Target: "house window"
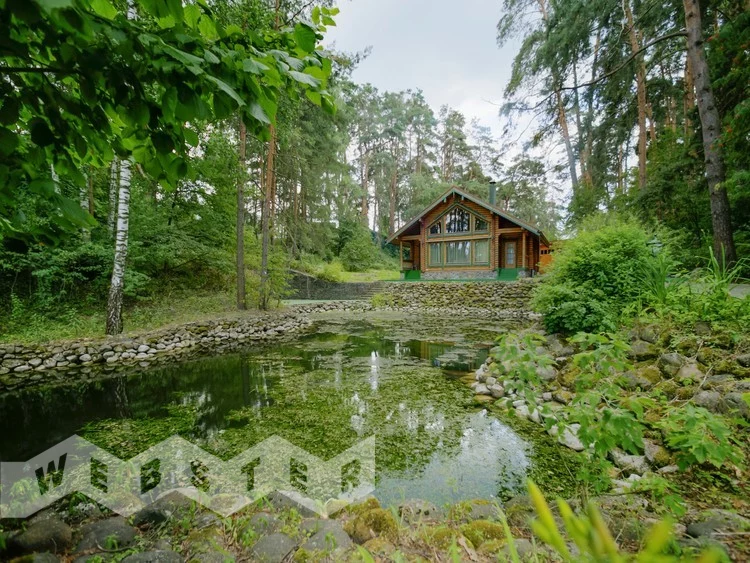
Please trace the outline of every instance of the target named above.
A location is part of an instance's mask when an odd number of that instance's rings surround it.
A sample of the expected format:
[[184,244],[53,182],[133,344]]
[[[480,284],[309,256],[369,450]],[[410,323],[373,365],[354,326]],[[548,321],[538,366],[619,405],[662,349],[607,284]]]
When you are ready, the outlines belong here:
[[429,262],[430,266],[440,266],[442,263],[442,243],[429,243]]
[[446,217],[446,233],[458,233],[469,232],[471,228],[471,216],[469,212],[459,207],[456,207],[449,212]]
[[429,234],[432,235],[437,235],[441,234],[442,230],[442,225],[441,221],[438,221],[431,226],[430,225]]
[[489,263],[489,240],[478,240],[474,242],[474,264],[485,264]]
[[475,225],[474,230],[477,232],[486,232],[488,229],[488,222],[480,218],[476,218],[475,221]]
[[446,251],[446,263],[449,265],[466,265],[471,264],[471,245],[470,241],[455,241],[446,243],[447,246]]
[[516,268],[516,242],[515,241],[511,242],[505,242],[505,268]]

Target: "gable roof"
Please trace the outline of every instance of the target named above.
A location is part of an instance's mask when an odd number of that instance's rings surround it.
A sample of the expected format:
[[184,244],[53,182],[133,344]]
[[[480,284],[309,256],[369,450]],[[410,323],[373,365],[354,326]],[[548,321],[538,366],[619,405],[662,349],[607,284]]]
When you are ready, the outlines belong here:
[[442,202],[452,195],[460,196],[486,209],[492,213],[500,216],[526,230],[539,236],[542,241],[548,244],[547,240],[542,231],[533,226],[522,221],[510,215],[498,207],[468,193],[457,187],[452,187],[427,207],[415,217],[386,239],[387,244],[391,242],[410,228],[430,211]]

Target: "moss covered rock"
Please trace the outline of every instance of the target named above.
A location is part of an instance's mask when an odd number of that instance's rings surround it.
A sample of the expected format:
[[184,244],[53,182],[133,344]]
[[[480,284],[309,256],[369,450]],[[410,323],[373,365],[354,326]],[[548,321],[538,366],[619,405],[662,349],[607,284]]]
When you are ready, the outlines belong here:
[[[422,539],[430,546],[439,550],[445,550],[452,544],[458,541],[463,536],[459,530],[448,526],[442,525],[425,529],[422,533]],[[466,541],[471,545],[470,539]]]
[[486,520],[476,520],[462,526],[460,530],[463,535],[472,542],[475,547],[479,547],[485,542],[491,540],[500,540],[505,538],[504,528],[500,524]]
[[362,544],[376,537],[382,537],[391,540],[395,540],[398,536],[398,525],[396,519],[390,511],[380,508],[374,508],[361,513],[345,525],[345,530],[352,538],[357,543]]
[[363,501],[359,503],[355,504],[349,506],[345,509],[347,513],[351,514],[358,515],[373,509],[381,508],[379,501],[373,497],[369,497]]
[[478,552],[483,555],[494,555],[501,551],[505,547],[507,543],[505,539],[498,539],[496,540],[490,540],[486,541],[479,547]]
[[642,378],[646,380],[655,385],[662,381],[662,374],[656,365],[649,365],[638,369],[636,372],[637,376]]
[[395,552],[396,548],[390,541],[382,537],[378,537],[369,540],[362,545],[371,555],[388,558]]

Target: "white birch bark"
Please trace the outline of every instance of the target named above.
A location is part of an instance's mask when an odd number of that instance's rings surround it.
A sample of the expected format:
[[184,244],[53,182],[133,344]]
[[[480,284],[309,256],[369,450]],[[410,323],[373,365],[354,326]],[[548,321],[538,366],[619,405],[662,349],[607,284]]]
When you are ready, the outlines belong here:
[[119,180],[119,161],[116,156],[111,163],[109,189],[109,206],[107,222],[108,233],[111,239],[114,235],[114,232],[116,216],[117,195]]
[[122,311],[123,289],[124,285],[125,265],[127,255],[129,220],[129,208],[131,177],[131,164],[129,160],[122,160],[120,164],[119,187],[115,244],[114,263],[107,308],[106,335],[113,335],[119,334],[123,331]]

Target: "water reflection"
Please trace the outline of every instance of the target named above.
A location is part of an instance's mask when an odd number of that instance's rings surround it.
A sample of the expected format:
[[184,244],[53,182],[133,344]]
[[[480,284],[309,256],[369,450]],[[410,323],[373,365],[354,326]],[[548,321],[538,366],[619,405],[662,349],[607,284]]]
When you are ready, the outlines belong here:
[[187,407],[195,416],[192,430],[186,438],[202,441],[228,457],[275,433],[323,458],[333,457],[360,439],[373,435],[377,436],[377,495],[386,500],[396,500],[402,496],[423,498],[437,502],[476,497],[493,497],[522,486],[528,463],[529,446],[506,426],[482,414],[468,414],[472,393],[451,376],[462,376],[485,361],[491,341],[482,347],[471,344],[458,323],[451,326],[448,335],[420,340],[414,329],[414,318],[384,325],[359,320],[330,320],[317,324],[315,333],[300,338],[292,344],[219,357],[210,357],[167,368],[147,370],[109,380],[8,394],[0,397],[0,460],[25,459],[80,431],[85,424],[107,419],[130,419],[133,423],[133,441],[138,444],[139,421],[169,417],[171,406]]

